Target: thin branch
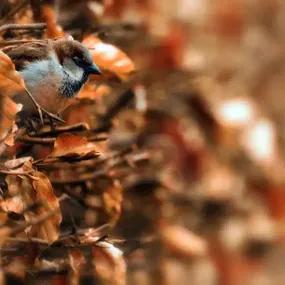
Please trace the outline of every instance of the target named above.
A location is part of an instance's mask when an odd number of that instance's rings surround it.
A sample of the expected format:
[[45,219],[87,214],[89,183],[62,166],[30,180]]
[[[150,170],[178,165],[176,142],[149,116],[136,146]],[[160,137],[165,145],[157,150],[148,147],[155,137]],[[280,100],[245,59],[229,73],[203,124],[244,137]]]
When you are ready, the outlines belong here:
[[36,238],[30,238],[26,239],[28,238],[14,237],[8,237],[8,240],[12,242],[26,243],[30,243],[31,242],[44,245],[48,245],[48,242],[42,239]]
[[39,137],[44,136],[54,136],[58,135],[62,133],[69,132],[74,132],[85,131],[89,129],[88,124],[84,123],[79,123],[77,124],[64,126],[60,126],[56,127],[53,129],[49,127],[47,127],[34,134],[31,134],[29,135]]
[[100,136],[94,135],[95,136],[88,137],[88,141],[96,142],[100,142],[108,140],[108,137],[106,136],[102,136],[104,135]]
[[12,45],[10,46],[17,45],[27,43],[41,43],[44,41],[42,40],[38,40],[32,39],[34,40],[13,40],[5,41],[7,40],[1,41],[0,42],[0,47],[6,47]]
[[47,138],[35,137],[23,136],[19,136],[21,137],[17,137],[17,141],[30,144],[35,144],[50,145],[54,143],[56,139],[54,138]]
[[7,24],[0,26],[0,33],[2,33],[6,31],[13,30],[43,30],[47,27],[46,23],[35,23],[31,24]]
[[[34,144],[49,145],[53,145],[56,140],[56,138],[51,138],[37,137],[23,136],[19,136],[18,138],[17,136],[17,141],[18,141],[29,144]],[[90,138],[87,139],[90,141],[97,142],[106,141],[108,138],[105,136],[94,136]]]

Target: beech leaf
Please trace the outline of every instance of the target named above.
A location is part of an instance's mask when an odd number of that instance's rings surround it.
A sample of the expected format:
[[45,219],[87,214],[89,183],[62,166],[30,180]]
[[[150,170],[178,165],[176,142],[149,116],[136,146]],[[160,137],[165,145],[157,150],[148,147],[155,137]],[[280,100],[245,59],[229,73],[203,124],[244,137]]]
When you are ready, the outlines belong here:
[[93,254],[96,272],[100,278],[108,283],[116,285],[126,285],[126,263],[124,259],[123,252],[112,244],[105,241],[101,241],[96,244],[93,248]]
[[97,64],[104,74],[113,76],[117,77],[122,80],[126,80],[131,74],[135,72],[135,66],[132,60],[122,51],[118,48],[113,45],[106,43],[102,42],[100,39],[93,35],[87,37],[83,40],[83,44],[84,44],[89,48],[94,62]]
[[[7,55],[2,51],[0,51],[0,74],[1,78],[0,85],[0,89],[1,91],[3,87],[1,86],[7,86],[4,84],[7,84],[7,80],[11,81],[10,84],[14,82],[15,83],[20,86],[20,87],[25,88],[24,80],[23,79],[17,71],[16,72],[15,66],[11,59],[10,59],[8,55]],[[5,79],[3,80],[2,81],[2,76]]]
[[[16,104],[13,100],[6,96],[1,96],[0,94],[0,142],[5,140],[13,130],[13,128],[15,125],[16,114],[21,110],[22,106],[21,104]],[[0,79],[0,86],[1,84],[1,77]]]
[[54,144],[54,148],[50,156],[54,157],[67,158],[90,158],[98,156],[98,152],[96,151],[96,147],[94,143],[88,141],[86,137],[82,137],[82,136],[66,133],[57,137],[57,138]]
[[[52,186],[47,176],[41,172],[33,170],[30,162],[25,162],[25,164],[19,168],[12,170],[15,171],[25,173],[22,175],[7,175],[6,180],[10,198],[1,201],[0,206],[4,212],[14,212],[20,214],[24,213],[24,217],[27,222],[35,221],[39,216],[44,216],[55,211],[57,213],[46,219],[42,222],[33,225],[27,230],[28,236],[40,238],[50,243],[51,243],[58,239],[59,233],[59,227],[62,217],[61,215],[59,202],[56,196],[54,195]],[[24,211],[33,205],[37,205],[36,209],[32,211]]]

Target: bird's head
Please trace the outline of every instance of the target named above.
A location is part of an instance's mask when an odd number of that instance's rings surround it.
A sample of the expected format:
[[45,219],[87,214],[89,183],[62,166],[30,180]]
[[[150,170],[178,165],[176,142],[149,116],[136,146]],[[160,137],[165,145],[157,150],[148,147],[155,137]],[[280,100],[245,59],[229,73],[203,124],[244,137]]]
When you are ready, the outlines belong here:
[[88,75],[91,74],[95,74],[99,75],[101,72],[97,65],[93,61],[90,53],[88,49],[78,41],[69,39],[60,39],[53,42],[53,44],[60,62],[65,69],[69,71],[74,77],[80,77],[84,73]]

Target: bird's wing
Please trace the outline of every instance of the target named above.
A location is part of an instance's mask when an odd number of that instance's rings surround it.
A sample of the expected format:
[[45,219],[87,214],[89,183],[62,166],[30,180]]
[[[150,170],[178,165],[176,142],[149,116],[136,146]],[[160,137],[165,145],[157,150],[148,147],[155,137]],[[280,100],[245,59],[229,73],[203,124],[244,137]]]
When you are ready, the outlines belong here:
[[17,71],[18,70],[19,71],[23,69],[26,64],[32,62],[45,59],[48,55],[49,50],[49,46],[47,41],[42,41],[44,42],[30,42],[15,46],[9,46],[2,49],[2,51],[8,55],[12,60],[15,65]]

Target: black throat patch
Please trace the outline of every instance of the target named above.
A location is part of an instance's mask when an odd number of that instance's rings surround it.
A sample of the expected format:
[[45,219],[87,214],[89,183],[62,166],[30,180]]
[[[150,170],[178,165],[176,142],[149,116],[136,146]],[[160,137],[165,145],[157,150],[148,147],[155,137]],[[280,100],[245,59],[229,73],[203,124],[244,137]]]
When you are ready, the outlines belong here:
[[77,80],[72,79],[66,72],[64,77],[63,82],[59,90],[59,92],[61,96],[70,98],[75,96],[87,80],[88,78],[88,73],[84,72],[81,79]]

